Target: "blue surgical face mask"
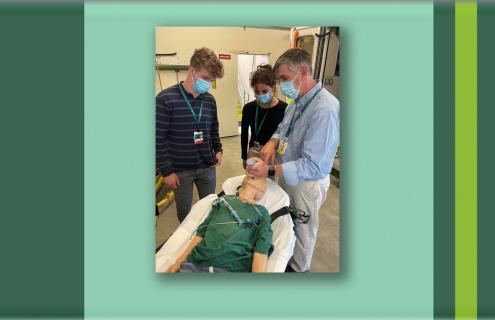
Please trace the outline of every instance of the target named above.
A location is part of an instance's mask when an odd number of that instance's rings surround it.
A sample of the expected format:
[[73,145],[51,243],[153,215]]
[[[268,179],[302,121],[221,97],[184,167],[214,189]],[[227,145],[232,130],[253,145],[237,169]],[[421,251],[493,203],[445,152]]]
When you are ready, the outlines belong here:
[[[300,84],[298,88],[296,89],[294,85],[294,80],[287,80],[289,81],[280,82],[280,88],[283,94],[288,97],[288,98],[293,99],[297,98],[299,94],[299,89],[302,83],[302,81]],[[298,74],[294,79],[297,78]]]
[[258,102],[258,103],[262,104],[266,104],[270,102],[272,102],[271,101],[273,97],[271,92],[267,92],[266,94],[262,95],[257,95],[256,98]]
[[193,82],[194,89],[200,94],[204,94],[204,93],[208,92],[211,87],[211,82],[209,82],[203,79],[199,78],[195,75],[196,79],[197,80]]

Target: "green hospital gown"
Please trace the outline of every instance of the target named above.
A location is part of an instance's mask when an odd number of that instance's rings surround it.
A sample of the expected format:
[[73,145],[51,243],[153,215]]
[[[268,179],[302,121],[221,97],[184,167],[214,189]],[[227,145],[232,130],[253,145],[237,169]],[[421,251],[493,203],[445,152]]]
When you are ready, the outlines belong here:
[[[236,196],[224,196],[224,198],[237,213],[241,219],[254,221],[258,225],[231,223],[237,221],[230,213],[226,205],[221,202],[213,206],[208,216],[202,224],[198,227],[197,235],[204,238],[192,251],[187,260],[190,262],[202,267],[207,267],[211,266],[221,268],[233,272],[250,272],[252,267],[252,261],[254,252],[269,255],[273,251],[271,221],[270,216],[266,208],[260,205],[254,205],[242,202]],[[253,207],[257,207],[258,211]]]

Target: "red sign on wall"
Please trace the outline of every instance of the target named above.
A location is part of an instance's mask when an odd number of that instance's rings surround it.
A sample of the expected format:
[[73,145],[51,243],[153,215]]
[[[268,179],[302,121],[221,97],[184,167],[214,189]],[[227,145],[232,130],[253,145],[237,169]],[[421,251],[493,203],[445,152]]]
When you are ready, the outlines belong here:
[[219,59],[224,59],[229,60],[231,59],[231,55],[229,54],[219,54]]

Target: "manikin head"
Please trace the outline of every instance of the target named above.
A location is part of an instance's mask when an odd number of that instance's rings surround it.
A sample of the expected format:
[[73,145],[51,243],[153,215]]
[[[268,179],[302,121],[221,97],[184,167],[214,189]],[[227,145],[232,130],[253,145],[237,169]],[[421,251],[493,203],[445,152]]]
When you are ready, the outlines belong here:
[[253,178],[255,177],[251,177],[247,176],[243,179],[241,187],[239,191],[239,198],[250,203],[254,203],[262,198],[266,192],[266,177]]

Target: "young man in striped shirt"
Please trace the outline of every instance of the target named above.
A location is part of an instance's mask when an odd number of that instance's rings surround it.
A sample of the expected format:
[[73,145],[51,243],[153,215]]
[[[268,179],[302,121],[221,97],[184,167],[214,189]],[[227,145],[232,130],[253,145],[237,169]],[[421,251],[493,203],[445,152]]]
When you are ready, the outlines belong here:
[[156,97],[156,170],[162,174],[165,183],[175,190],[175,198],[178,218],[181,223],[190,211],[192,204],[193,183],[195,184],[200,198],[215,193],[216,179],[216,173],[215,168],[221,164],[222,156],[222,147],[219,135],[219,126],[215,99],[208,91],[211,87],[211,83],[217,79],[223,77],[224,72],[223,65],[214,52],[207,48],[196,49],[190,61],[187,78],[183,81],[160,92]]

